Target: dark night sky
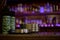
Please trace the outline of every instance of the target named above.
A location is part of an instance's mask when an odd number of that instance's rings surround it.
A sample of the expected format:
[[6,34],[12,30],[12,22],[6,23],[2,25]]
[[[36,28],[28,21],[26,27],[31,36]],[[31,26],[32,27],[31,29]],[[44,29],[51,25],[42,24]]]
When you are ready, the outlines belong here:
[[37,3],[46,2],[55,3],[60,1],[58,0],[8,0],[7,3],[9,5],[11,5],[21,3]]

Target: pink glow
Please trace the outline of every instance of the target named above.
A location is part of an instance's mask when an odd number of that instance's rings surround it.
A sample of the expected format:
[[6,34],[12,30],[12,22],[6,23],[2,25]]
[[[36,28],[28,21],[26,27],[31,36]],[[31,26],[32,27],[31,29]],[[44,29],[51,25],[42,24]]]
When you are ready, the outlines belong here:
[[20,27],[20,25],[16,25],[16,27]]
[[43,25],[46,27],[47,27],[47,24]]

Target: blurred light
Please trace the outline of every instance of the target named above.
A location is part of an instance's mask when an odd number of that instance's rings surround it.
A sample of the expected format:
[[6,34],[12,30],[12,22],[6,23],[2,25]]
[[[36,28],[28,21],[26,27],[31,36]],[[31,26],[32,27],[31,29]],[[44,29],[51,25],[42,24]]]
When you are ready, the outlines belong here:
[[23,12],[24,11],[22,7],[18,7],[17,9],[19,12]]
[[16,25],[16,27],[20,27],[20,25]]
[[16,9],[15,12],[18,12]]
[[16,23],[19,23],[19,21],[20,20],[16,19]]
[[46,12],[50,12],[50,5],[51,4],[47,3],[46,8],[47,9]]
[[11,7],[9,10],[10,11],[12,11]]
[[32,11],[33,14],[36,12]]
[[47,24],[45,24],[45,27],[47,27]]
[[51,23],[51,27],[54,27],[53,23],[52,25]]
[[40,7],[39,11],[40,13],[44,13],[44,7]]
[[50,27],[50,24],[47,24],[48,27]]
[[10,11],[15,11],[15,9],[13,8],[11,8]]
[[43,23],[42,25],[41,23],[41,27],[44,27]]
[[17,7],[15,7],[15,12],[18,12]]
[[57,24],[55,25],[60,27],[60,24]]
[[48,12],[50,12],[50,9],[45,10]]
[[39,9],[35,9],[36,13],[38,10]]

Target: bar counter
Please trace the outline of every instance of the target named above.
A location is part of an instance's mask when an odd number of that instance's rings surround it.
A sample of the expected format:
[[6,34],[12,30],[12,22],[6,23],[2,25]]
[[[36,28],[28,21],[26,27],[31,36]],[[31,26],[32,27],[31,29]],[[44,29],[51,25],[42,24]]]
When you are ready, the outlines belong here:
[[60,38],[60,32],[38,32],[40,33],[36,33],[24,34],[8,34],[6,35],[0,34],[0,40],[59,40]]

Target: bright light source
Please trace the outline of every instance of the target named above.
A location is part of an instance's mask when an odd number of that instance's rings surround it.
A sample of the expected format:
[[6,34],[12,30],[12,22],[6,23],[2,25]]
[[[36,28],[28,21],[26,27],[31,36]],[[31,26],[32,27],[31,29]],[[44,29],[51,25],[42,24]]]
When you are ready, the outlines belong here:
[[18,7],[17,9],[19,12],[23,12],[24,11],[22,7]]
[[40,13],[44,13],[44,7],[40,7],[39,11]]

